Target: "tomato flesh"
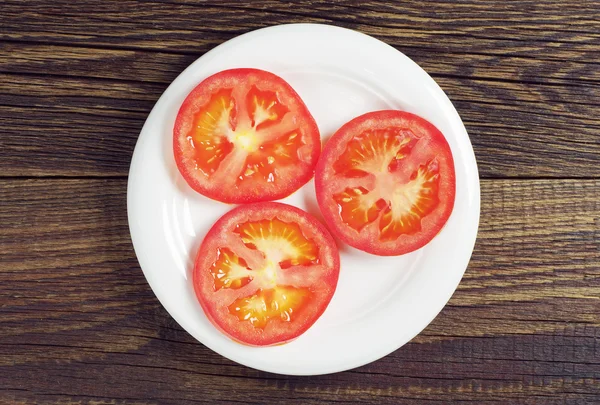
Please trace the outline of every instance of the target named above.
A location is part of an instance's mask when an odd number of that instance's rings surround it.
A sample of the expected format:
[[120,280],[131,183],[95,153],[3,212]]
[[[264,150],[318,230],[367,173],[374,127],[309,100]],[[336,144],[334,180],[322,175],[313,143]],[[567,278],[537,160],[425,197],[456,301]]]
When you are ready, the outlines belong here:
[[295,314],[301,311],[310,298],[310,291],[306,288],[281,287],[264,290],[259,290],[251,296],[238,298],[232,304],[228,306],[229,312],[237,317],[240,322],[249,321],[253,326],[264,330],[268,322],[273,319],[280,319],[287,322],[291,322],[295,318]]
[[250,345],[261,346],[284,343],[295,338],[308,329],[320,316],[327,306],[336,288],[339,271],[339,255],[333,239],[324,227],[308,214],[294,207],[279,203],[260,203],[240,206],[223,216],[209,231],[198,252],[193,272],[194,286],[199,301],[207,316],[216,327],[234,340]]
[[220,72],[204,80],[187,97],[179,111],[174,128],[174,154],[178,168],[189,185],[197,191],[211,198],[228,203],[245,203],[271,200],[285,197],[307,182],[312,177],[320,152],[320,135],[316,123],[297,93],[281,78],[271,73],[255,69],[234,69]]
[[453,208],[455,195],[455,175],[453,159],[448,143],[439,130],[422,118],[406,112],[389,110],[374,112],[358,117],[346,124],[335,133],[325,147],[322,158],[317,167],[316,186],[319,205],[331,230],[346,243],[370,253],[381,255],[397,255],[407,253],[424,246],[438,233],[446,222]]

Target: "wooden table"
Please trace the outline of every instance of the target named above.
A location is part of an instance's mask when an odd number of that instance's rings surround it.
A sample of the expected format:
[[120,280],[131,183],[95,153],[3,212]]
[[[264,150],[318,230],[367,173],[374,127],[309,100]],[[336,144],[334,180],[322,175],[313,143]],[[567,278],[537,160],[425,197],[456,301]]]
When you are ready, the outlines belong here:
[[[341,403],[600,404],[600,1],[475,1],[448,2],[302,1],[298,3],[176,0],[147,2],[139,0],[33,1],[1,0],[0,13],[0,404],[195,404],[199,403],[306,404]],[[407,345],[375,363],[347,372],[319,377],[292,377],[269,374],[240,366],[206,349],[178,326],[158,302],[142,275],[131,245],[126,216],[126,182],[131,155],[144,120],[161,93],[186,66],[213,47],[233,37],[259,27],[294,22],[327,23],[355,29],[379,38],[407,54],[429,72],[447,93],[464,120],[476,152],[481,178],[482,209],[479,236],[467,274],[448,305],[427,329]]]

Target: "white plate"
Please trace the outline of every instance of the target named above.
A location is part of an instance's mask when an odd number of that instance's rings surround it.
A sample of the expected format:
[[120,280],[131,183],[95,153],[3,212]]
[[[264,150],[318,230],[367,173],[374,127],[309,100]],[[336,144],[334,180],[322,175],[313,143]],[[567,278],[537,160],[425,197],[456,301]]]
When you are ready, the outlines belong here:
[[[261,29],[235,38],[215,48],[190,65],[169,87],[155,105],[142,130],[131,163],[128,187],[128,213],[131,236],[140,265],[151,287],[162,304],[181,326],[210,349],[236,362],[261,370],[285,374],[310,375],[337,372],[357,367],[381,358],[405,344],[429,324],[449,300],[464,273],[474,246],[478,226],[480,203],[478,174],[473,150],[461,119],[443,91],[420,67],[403,54],[382,42],[358,32],[326,25],[294,24]],[[230,340],[215,329],[206,318],[194,295],[190,277],[193,259],[204,234],[215,221],[232,207],[208,199],[194,192],[181,177],[174,162],[172,146],[172,129],[177,111],[187,94],[203,79],[221,70],[239,67],[252,67],[271,71],[287,80],[307,104],[325,138],[350,119],[366,112],[382,109],[402,109],[421,115],[437,126],[446,135],[456,163],[457,190],[455,208],[446,226],[434,240],[419,251],[399,257],[375,257],[341,245],[341,271],[337,291],[323,316],[303,335],[289,344],[265,348],[246,347]],[[283,201],[318,215],[313,182]]]

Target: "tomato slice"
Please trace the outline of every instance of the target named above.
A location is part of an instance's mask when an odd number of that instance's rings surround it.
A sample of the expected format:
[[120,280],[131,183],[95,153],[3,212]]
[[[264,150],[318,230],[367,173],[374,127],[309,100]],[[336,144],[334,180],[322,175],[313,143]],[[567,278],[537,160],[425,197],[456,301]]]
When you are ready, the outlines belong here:
[[193,274],[193,284],[198,299],[209,320],[220,330],[236,341],[252,346],[264,346],[285,343],[305,332],[322,314],[331,300],[337,285],[340,264],[338,250],[332,237],[323,225],[302,210],[282,203],[265,202],[239,206],[226,214],[215,223],[202,242],[196,258]]
[[198,192],[210,198],[227,203],[247,203],[279,199],[287,196],[299,188],[312,178],[321,148],[319,131],[315,121],[299,96],[286,81],[271,73],[256,69],[233,69],[219,72],[207,78],[191,91],[183,103],[176,118],[173,132],[174,154],[177,167],[189,185]]
[[327,143],[317,167],[315,181],[318,203],[330,230],[349,245],[370,253],[380,255],[401,255],[420,248],[432,240],[446,223],[453,209],[455,197],[455,172],[453,159],[450,148],[443,134],[434,126],[423,118],[407,112],[390,110],[367,113],[354,119],[342,126]]

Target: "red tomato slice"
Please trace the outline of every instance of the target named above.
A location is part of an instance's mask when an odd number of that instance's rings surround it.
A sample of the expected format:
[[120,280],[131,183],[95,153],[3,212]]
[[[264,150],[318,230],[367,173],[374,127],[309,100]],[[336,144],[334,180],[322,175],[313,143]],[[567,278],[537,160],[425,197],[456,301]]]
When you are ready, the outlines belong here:
[[285,343],[305,332],[323,313],[330,301],[336,288],[339,272],[339,255],[334,240],[325,227],[304,211],[282,203],[267,202],[240,206],[227,213],[216,222],[205,237],[197,254],[193,275],[193,283],[197,297],[208,318],[217,328],[236,341],[253,346],[263,346]]
[[369,253],[380,255],[401,255],[415,250],[425,245],[435,237],[447,221],[453,209],[455,197],[455,169],[449,145],[441,132],[425,119],[410,113],[392,110],[367,113],[352,120],[341,127],[327,143],[317,167],[315,181],[318,203],[330,230],[346,243]]
[[187,96],[180,109],[174,125],[174,155],[179,170],[189,185],[198,192],[210,198],[228,203],[246,203],[279,199],[287,196],[299,188],[312,178],[321,148],[319,131],[315,121],[299,96],[283,79],[271,73],[255,69],[234,69],[222,71],[204,80]]

